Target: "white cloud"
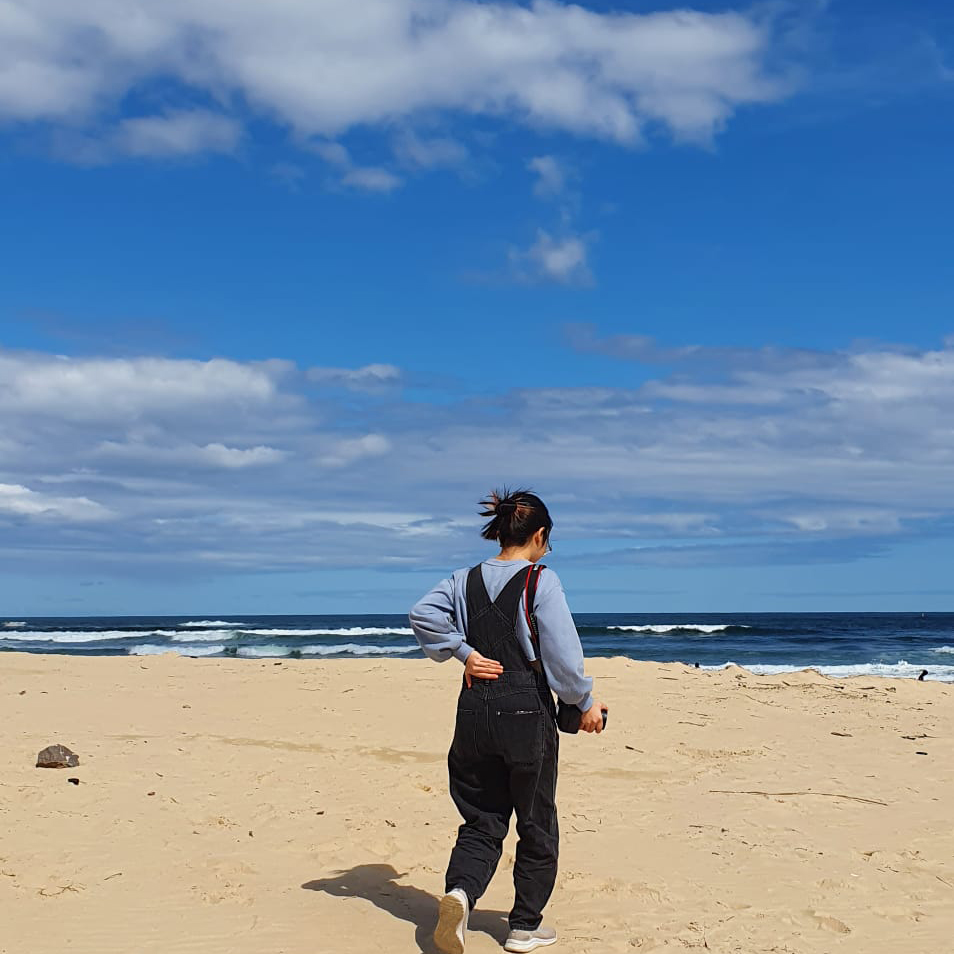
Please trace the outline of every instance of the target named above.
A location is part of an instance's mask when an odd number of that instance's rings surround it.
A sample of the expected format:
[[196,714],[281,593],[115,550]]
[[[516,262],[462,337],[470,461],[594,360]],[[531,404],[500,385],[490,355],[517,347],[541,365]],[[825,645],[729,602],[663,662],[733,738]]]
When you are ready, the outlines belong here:
[[444,137],[423,138],[410,130],[406,130],[394,138],[393,149],[396,158],[405,166],[412,169],[429,169],[447,167],[458,167],[465,163],[469,154],[467,148],[455,140]]
[[[799,531],[806,533],[850,532],[854,534],[867,533],[895,533],[902,529],[902,522],[898,514],[883,510],[850,508],[838,509],[827,509],[787,514],[764,514],[769,519],[780,520],[784,523],[789,524]],[[917,513],[909,516],[924,519],[934,515],[928,513]]]
[[351,169],[344,174],[341,181],[346,186],[369,192],[390,192],[402,185],[403,180],[398,176],[385,169],[376,167],[357,167]]
[[241,406],[270,403],[277,396],[277,383],[290,368],[287,362],[275,361],[245,364],[225,359],[214,359],[207,361],[155,358],[113,359],[31,355],[0,351],[0,411],[20,410],[59,416],[71,420],[132,419],[150,411],[173,411],[178,408],[208,408],[235,402]]
[[4,514],[29,518],[50,518],[70,522],[99,521],[110,518],[110,511],[100,504],[85,497],[57,497],[32,490],[23,485],[0,483],[0,520]]
[[400,381],[401,373],[398,367],[388,364],[375,363],[356,368],[316,367],[308,369],[307,378],[315,383],[346,387],[359,390],[394,385]]
[[340,440],[335,442],[320,455],[319,461],[324,467],[344,467],[365,459],[380,457],[389,453],[392,448],[391,442],[382,435],[373,433],[357,438]]
[[230,447],[216,441],[205,445],[185,444],[169,446],[151,445],[142,441],[129,441],[125,442],[105,441],[97,449],[96,456],[119,458],[142,462],[161,462],[167,464],[197,465],[229,469],[238,469],[276,464],[281,462],[288,456],[283,451],[263,445],[245,448]]
[[232,152],[242,136],[242,127],[237,121],[206,109],[171,110],[159,115],[128,118],[119,123],[112,137],[113,144],[116,150],[126,155],[144,157],[177,157],[202,152]]
[[552,281],[564,284],[579,284],[588,282],[591,278],[588,262],[588,247],[586,238],[580,235],[566,234],[558,238],[544,229],[538,229],[536,240],[529,248],[522,250],[511,250],[510,257],[511,265],[517,278],[530,281]]
[[[235,102],[304,136],[335,137],[354,127],[382,125],[438,112],[499,116],[527,124],[629,143],[639,141],[648,126],[659,125],[681,140],[707,141],[741,105],[778,101],[790,91],[768,65],[773,53],[772,22],[742,13],[707,13],[682,10],[646,14],[599,12],[570,4],[539,0],[528,6],[512,2],[484,3],[471,0],[365,0],[361,5],[334,0],[276,0],[266,6],[252,0],[165,0],[102,0],[80,4],[72,0],[5,0],[0,15],[0,119],[16,122],[43,121],[96,130],[132,90],[165,82],[168,102],[180,108],[203,97],[234,117]],[[166,155],[211,134],[167,124],[133,128],[131,142],[141,149],[151,145]],[[233,128],[224,126],[206,140],[213,149],[232,141]]]
[[339,142],[324,141],[320,140],[309,144],[309,148],[339,172],[341,185],[369,192],[389,192],[403,184],[403,179],[384,168],[356,166],[348,149]]
[[549,198],[561,196],[567,187],[568,171],[564,164],[551,155],[545,155],[532,158],[527,164],[529,169],[537,175],[533,191],[538,197]]
[[309,148],[331,165],[346,169],[352,167],[352,162],[350,154],[347,148],[342,143],[327,141],[317,141],[310,144]]

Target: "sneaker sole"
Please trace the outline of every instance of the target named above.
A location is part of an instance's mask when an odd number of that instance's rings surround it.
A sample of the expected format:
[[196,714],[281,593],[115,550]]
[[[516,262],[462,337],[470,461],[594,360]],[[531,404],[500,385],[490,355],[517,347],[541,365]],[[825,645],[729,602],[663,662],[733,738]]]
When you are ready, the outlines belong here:
[[539,947],[549,946],[556,943],[558,938],[550,939],[536,939],[525,942],[507,942],[503,948],[507,951],[516,954],[523,954],[534,950]]
[[463,903],[458,897],[449,894],[442,897],[439,906],[439,918],[434,934],[434,943],[443,954],[464,954],[464,946],[458,935],[458,930],[462,927],[466,914]]

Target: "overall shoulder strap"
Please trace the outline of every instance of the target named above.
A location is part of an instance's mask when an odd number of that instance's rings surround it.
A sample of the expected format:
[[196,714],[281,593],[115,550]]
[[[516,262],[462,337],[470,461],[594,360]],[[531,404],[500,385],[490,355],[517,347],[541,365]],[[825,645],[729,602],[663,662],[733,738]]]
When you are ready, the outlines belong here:
[[534,609],[535,599],[540,572],[547,567],[541,564],[533,564],[527,570],[524,588],[524,608],[531,639],[535,645],[539,646],[539,634]]
[[492,604],[483,579],[481,564],[476,564],[468,573],[466,587],[466,600],[468,608],[468,613],[484,611]]

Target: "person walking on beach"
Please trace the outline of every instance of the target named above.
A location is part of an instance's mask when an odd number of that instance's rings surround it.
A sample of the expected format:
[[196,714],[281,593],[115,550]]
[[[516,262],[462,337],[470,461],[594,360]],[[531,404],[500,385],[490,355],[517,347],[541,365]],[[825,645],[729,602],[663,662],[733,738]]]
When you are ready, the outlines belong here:
[[[527,490],[504,491],[481,502],[481,516],[491,518],[482,531],[483,538],[499,542],[500,554],[473,567],[458,570],[419,601],[409,614],[413,630],[424,652],[438,663],[455,656],[465,667],[457,708],[455,731],[448,758],[450,794],[464,820],[450,858],[434,941],[444,954],[463,954],[468,917],[488,886],[499,861],[512,814],[516,812],[518,840],[514,869],[515,902],[509,916],[510,933],[504,946],[508,952],[528,952],[557,942],[556,931],[542,925],[542,912],[552,892],[556,878],[559,834],[555,800],[558,742],[553,695],[580,710],[580,729],[601,733],[607,707],[593,700],[591,679],[585,676],[582,647],[558,577],[553,571],[535,566],[550,550],[551,516],[540,498]],[[534,573],[536,590],[531,606],[526,604]]]

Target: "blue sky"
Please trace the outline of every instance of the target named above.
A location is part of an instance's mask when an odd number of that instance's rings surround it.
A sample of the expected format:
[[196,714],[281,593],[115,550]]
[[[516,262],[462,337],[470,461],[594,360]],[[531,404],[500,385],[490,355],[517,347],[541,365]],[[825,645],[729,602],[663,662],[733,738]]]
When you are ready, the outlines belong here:
[[401,611],[443,573],[484,556],[475,503],[495,483],[530,484],[549,501],[556,521],[554,566],[578,611],[950,610],[949,556],[954,528],[954,263],[951,256],[954,76],[954,11],[945,3],[587,4],[372,0],[363,5],[285,0],[268,5],[103,0],[89,9],[14,0],[0,11],[0,168],[4,230],[0,313],[0,615]]

